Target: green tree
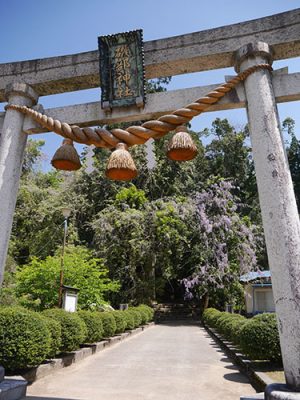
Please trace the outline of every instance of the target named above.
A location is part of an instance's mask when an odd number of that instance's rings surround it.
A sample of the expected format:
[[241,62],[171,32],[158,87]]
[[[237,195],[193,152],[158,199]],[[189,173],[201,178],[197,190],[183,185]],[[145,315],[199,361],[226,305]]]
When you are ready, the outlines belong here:
[[166,197],[187,196],[196,192],[201,187],[207,176],[207,163],[205,157],[205,149],[198,135],[194,132],[190,131],[192,137],[198,148],[198,154],[193,160],[186,162],[176,162],[167,158],[166,153],[167,144],[173,134],[174,133],[170,133],[154,143],[154,151],[156,163],[155,167],[149,173],[148,181],[145,182],[145,187],[143,187],[149,199],[154,200]]
[[227,119],[223,119],[217,118],[212,124],[212,128],[209,133],[212,135],[213,139],[210,144],[207,145],[205,151],[206,157],[209,162],[209,173],[212,175],[230,179],[237,185],[243,184],[247,175],[249,172],[249,159],[250,147],[245,144],[245,141],[248,136],[248,132],[247,129],[242,129],[238,131],[229,123]]
[[118,207],[110,206],[99,213],[97,218],[94,223],[95,235],[94,240],[95,250],[97,255],[103,258],[110,272],[110,277],[119,281],[122,285],[119,293],[113,297],[113,303],[135,301],[139,302],[140,298],[148,297],[144,294],[147,289],[149,275],[147,269],[147,259],[150,253],[149,243],[145,238],[144,232],[145,226],[145,217],[143,211],[128,207],[123,211]]
[[[241,265],[244,270],[257,262],[253,243],[255,234],[249,218],[241,219],[237,212],[237,201],[230,192],[226,182],[216,183],[210,182],[208,187],[199,194],[197,199],[203,198],[203,201],[182,197],[168,198],[145,202],[137,208],[131,200],[131,196],[124,195],[131,192],[123,188],[117,198],[122,197],[122,207],[114,205],[106,208],[99,213],[93,225],[95,232],[94,243],[96,254],[103,257],[113,279],[118,279],[122,285],[118,301],[147,302],[155,297],[162,298],[166,293],[170,295],[183,294],[179,284],[181,281],[186,283],[186,291],[189,295],[196,286],[200,297],[209,290],[215,292],[225,282],[234,284],[238,281]],[[199,207],[206,204],[208,216]],[[199,278],[201,270],[203,274],[203,281]],[[208,226],[204,225],[207,220]]]
[[[216,119],[211,129],[200,133],[190,132],[199,149],[198,156],[192,161],[180,163],[169,160],[165,155],[166,145],[172,133],[154,142],[154,149],[156,164],[153,169],[149,169],[147,161],[146,146],[134,146],[130,149],[139,171],[138,177],[131,182],[117,182],[108,180],[105,176],[105,167],[111,150],[98,148],[94,149],[94,171],[88,174],[86,170],[86,150],[82,158],[84,167],[74,175],[72,179],[66,179],[64,174],[56,172],[41,173],[35,169],[40,158],[39,151],[41,144],[34,144],[22,178],[15,216],[10,249],[10,253],[19,265],[29,263],[32,256],[41,259],[54,255],[63,238],[61,206],[71,204],[73,212],[69,221],[69,243],[84,245],[95,250],[98,257],[103,257],[113,279],[119,279],[124,290],[122,301],[153,298],[154,278],[155,274],[156,292],[161,294],[180,280],[190,276],[199,262],[199,256],[202,250],[193,196],[200,191],[208,189],[207,180],[215,183],[215,176],[227,178],[235,182],[234,192],[242,200],[237,203],[237,214],[242,217],[246,216],[257,224],[261,224],[255,175],[247,129],[234,129],[227,120]],[[155,82],[152,87],[155,91],[165,89],[163,82]],[[203,145],[202,140],[206,134],[211,136],[209,144]],[[114,294],[116,301],[122,297],[118,294]]]
[[44,140],[35,140],[29,139],[26,145],[25,153],[23,162],[22,167],[22,174],[23,176],[33,172],[35,168],[40,161],[43,157],[42,148],[44,146],[45,142]]
[[251,147],[249,141],[249,133],[247,125],[241,129],[237,129],[229,123],[227,119],[216,118],[213,122],[211,130],[205,130],[202,134],[212,136],[212,141],[206,146],[205,151],[208,166],[207,180],[212,176],[228,179],[233,182],[235,187],[234,192],[241,200],[244,208],[239,211],[244,215],[250,215],[254,221],[261,223],[260,208],[259,209],[258,194],[254,166],[251,151]]
[[140,209],[141,209],[146,202],[147,202],[147,199],[143,190],[138,190],[135,185],[132,184],[129,188],[125,188],[121,190],[117,193],[115,201],[115,205],[118,207],[126,206],[131,208]]
[[[73,195],[68,185],[66,186],[64,178],[55,171],[45,173],[39,172],[28,175],[22,179],[20,186],[14,217],[10,247],[12,256],[14,257],[18,264],[25,264],[32,257],[44,258],[49,255],[53,255],[59,245],[61,245],[63,238],[63,217],[61,211],[62,206],[73,203]],[[69,242],[76,242],[77,234],[72,215],[69,225]]]
[[[108,271],[105,267],[101,259],[94,258],[89,250],[80,246],[68,246],[65,252],[64,263],[64,284],[70,286],[80,289],[78,301],[79,308],[86,309],[96,307],[106,302],[108,293],[117,291],[120,288],[118,282],[112,281],[107,277]],[[50,256],[43,260],[34,257],[31,262],[18,271],[16,275],[16,292],[21,301],[25,305],[38,309],[45,309],[57,306],[61,263],[61,255]]]
[[150,80],[146,81],[145,90],[146,94],[154,93],[159,92],[163,92],[167,90],[166,86],[171,82],[172,77],[168,76],[170,77],[164,77]]

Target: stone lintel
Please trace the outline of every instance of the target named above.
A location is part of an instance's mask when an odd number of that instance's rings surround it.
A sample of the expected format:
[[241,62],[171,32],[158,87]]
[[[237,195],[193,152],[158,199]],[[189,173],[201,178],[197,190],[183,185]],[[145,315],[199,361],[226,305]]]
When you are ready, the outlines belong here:
[[[259,40],[270,44],[274,50],[274,60],[296,57],[300,56],[300,8],[290,11],[253,20],[207,30],[156,40],[146,41],[144,45],[145,59],[145,75],[147,79],[229,67],[233,66],[233,53],[242,45]],[[4,90],[6,85],[14,81],[23,81],[32,86],[41,96],[98,87],[100,86],[99,69],[99,51],[90,51],[83,53],[40,59],[0,64],[0,101],[5,101]]]

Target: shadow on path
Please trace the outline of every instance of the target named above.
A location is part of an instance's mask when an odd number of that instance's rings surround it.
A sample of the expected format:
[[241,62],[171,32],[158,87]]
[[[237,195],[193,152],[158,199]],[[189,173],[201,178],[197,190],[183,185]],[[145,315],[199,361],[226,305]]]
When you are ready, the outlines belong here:
[[223,375],[224,379],[228,380],[229,381],[243,383],[247,383],[249,382],[248,378],[243,375],[239,372],[233,372],[235,373],[231,373],[225,374]]
[[233,365],[226,365],[225,368],[228,369],[232,370],[239,371],[239,368],[237,366]]

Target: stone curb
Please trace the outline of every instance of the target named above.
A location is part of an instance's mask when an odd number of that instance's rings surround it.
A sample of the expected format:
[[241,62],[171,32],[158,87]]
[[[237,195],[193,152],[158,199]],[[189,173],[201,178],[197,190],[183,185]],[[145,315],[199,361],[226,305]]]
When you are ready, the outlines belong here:
[[262,372],[255,371],[250,360],[243,354],[240,351],[236,346],[223,337],[215,330],[202,323],[203,326],[211,337],[216,341],[225,352],[235,363],[239,368],[249,379],[251,383],[256,390],[260,392],[264,392],[266,386],[275,382],[269,376]]
[[38,379],[42,378],[53,373],[55,371],[67,367],[103,350],[116,344],[126,339],[134,336],[155,325],[156,323],[152,322],[148,324],[130,331],[125,332],[121,334],[96,343],[90,344],[86,344],[81,348],[73,352],[69,353],[65,355],[60,358],[48,360],[47,363],[39,365],[38,367],[32,368],[22,374],[22,377],[28,381],[28,383],[32,383]]
[[0,384],[0,400],[12,400],[23,399],[26,394],[27,382],[24,380],[8,379],[4,379]]

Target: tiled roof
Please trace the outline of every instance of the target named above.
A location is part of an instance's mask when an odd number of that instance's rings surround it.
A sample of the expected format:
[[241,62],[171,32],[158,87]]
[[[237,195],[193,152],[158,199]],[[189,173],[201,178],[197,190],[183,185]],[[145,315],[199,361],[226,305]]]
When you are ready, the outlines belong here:
[[264,279],[271,278],[271,274],[269,270],[264,270],[266,271],[252,271],[248,273],[241,276],[240,279],[241,282],[247,282],[259,279]]

